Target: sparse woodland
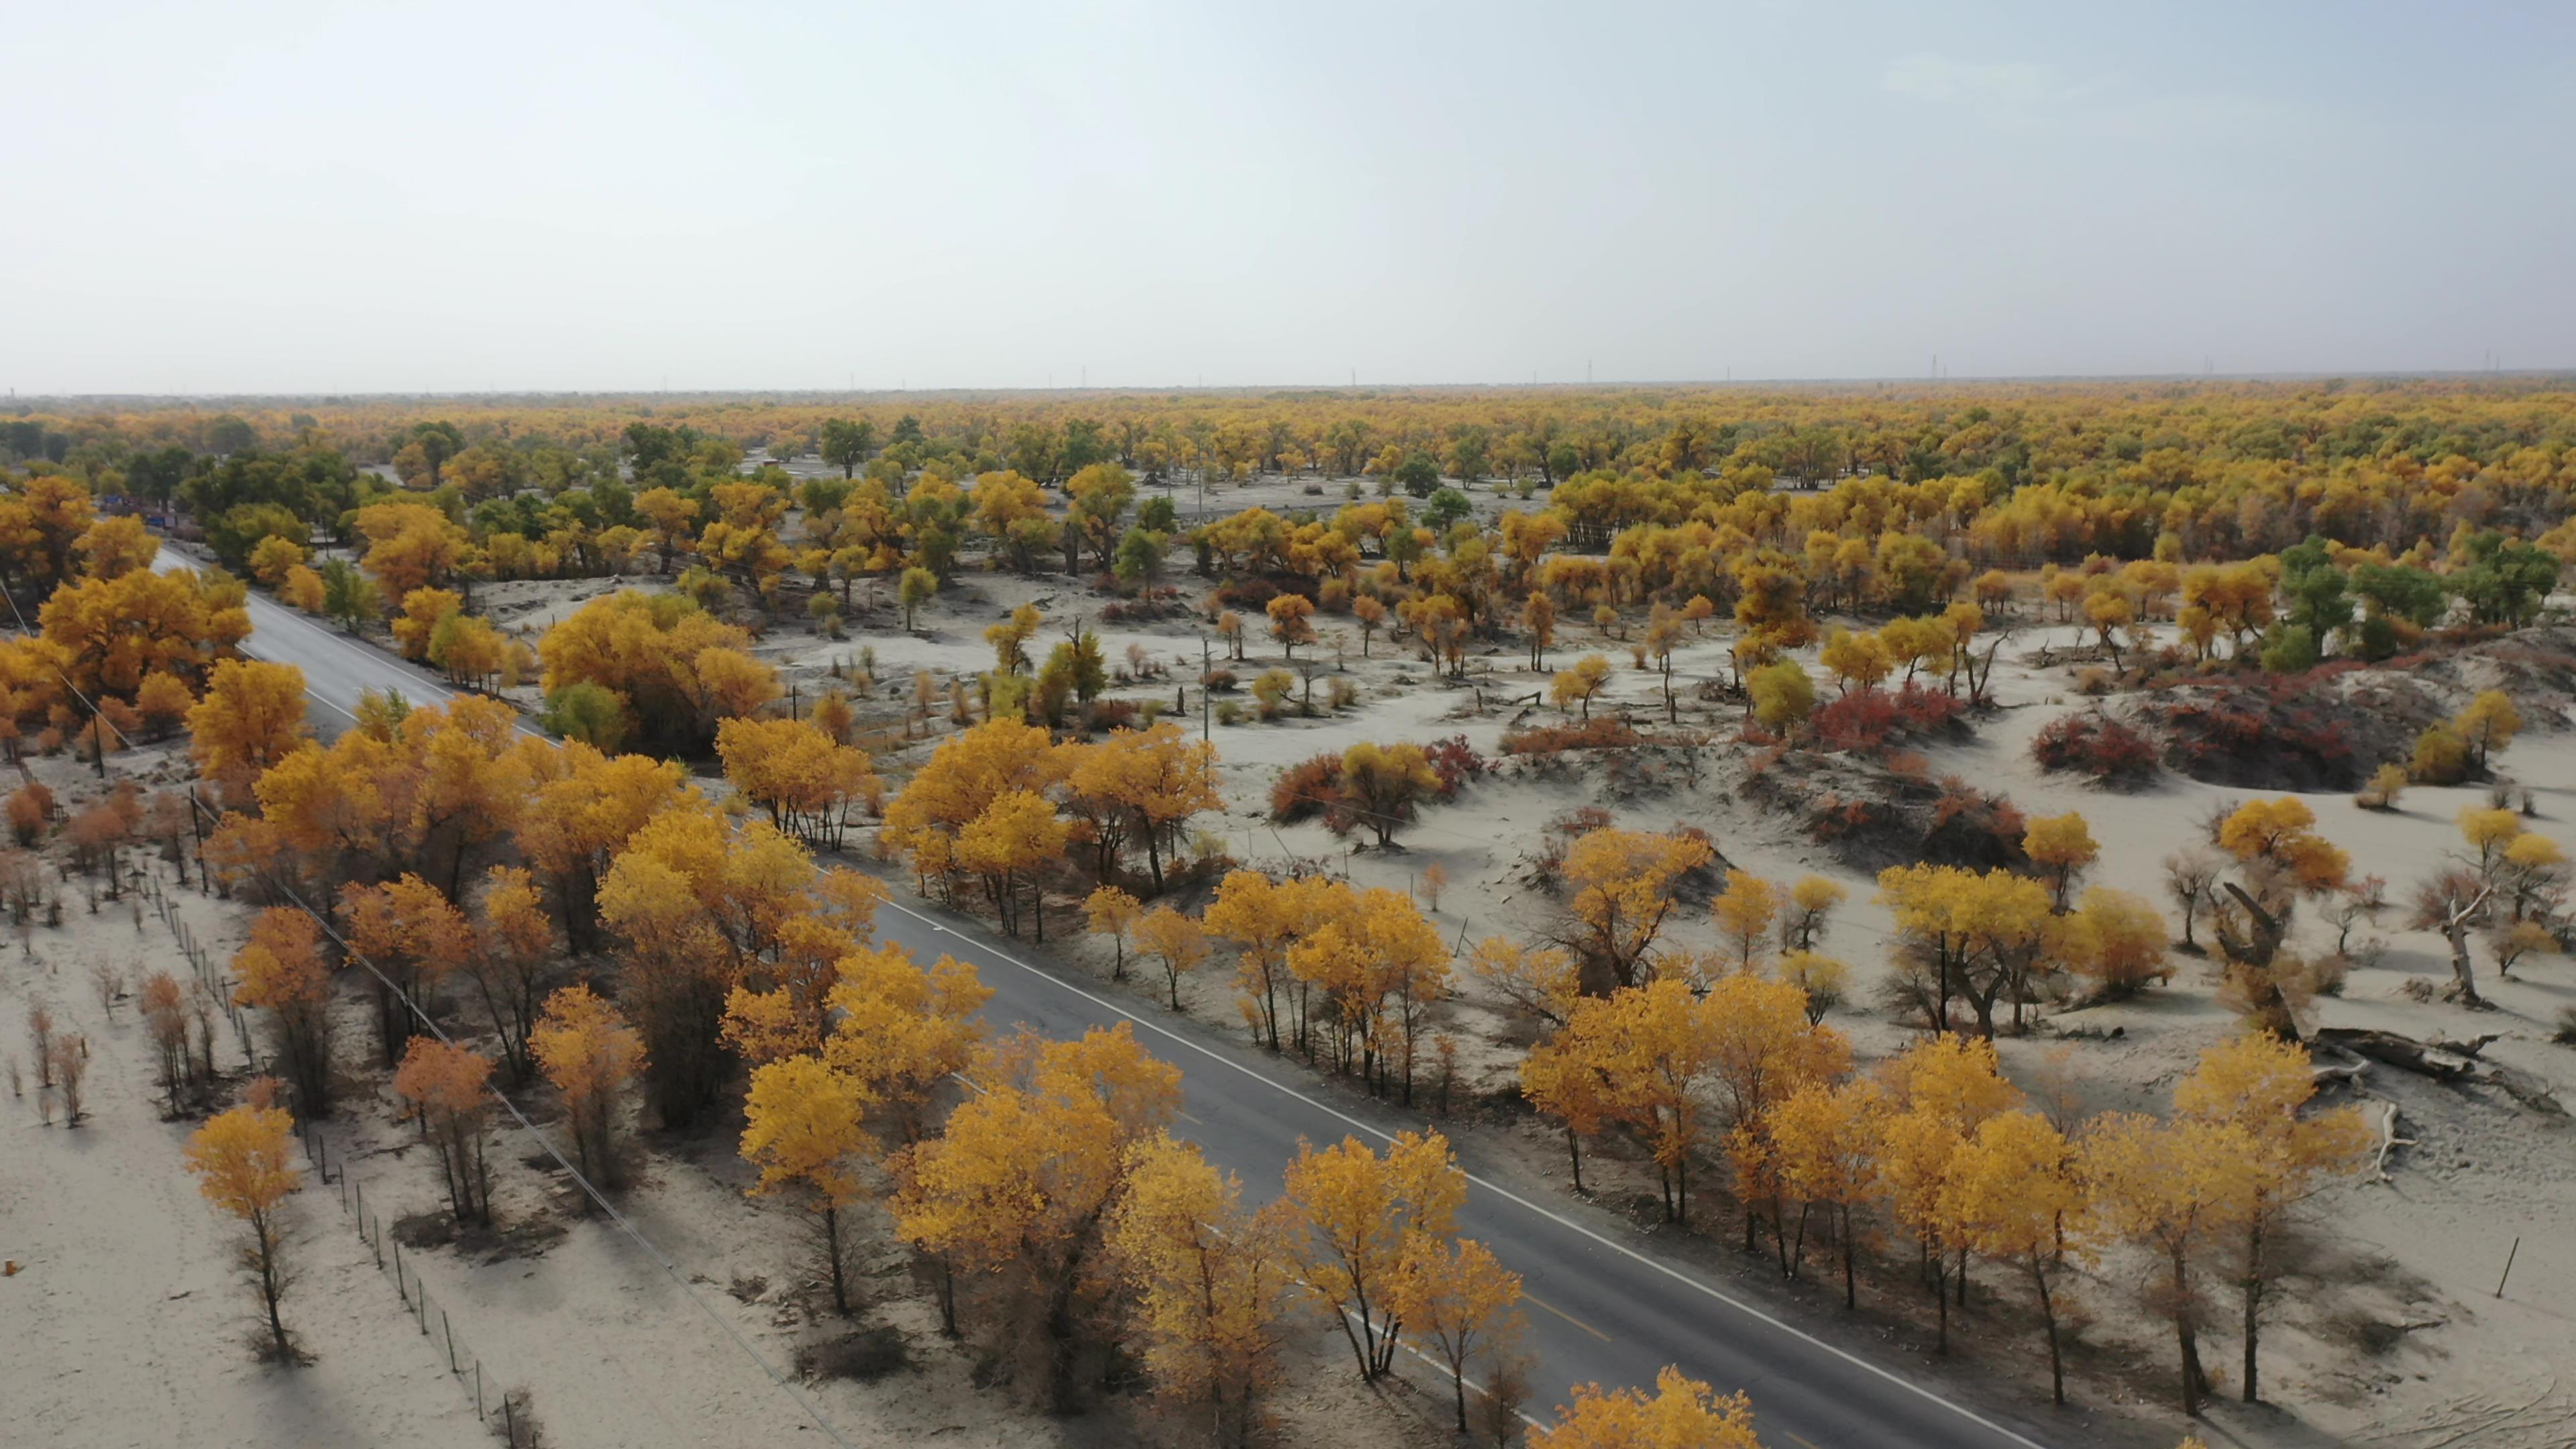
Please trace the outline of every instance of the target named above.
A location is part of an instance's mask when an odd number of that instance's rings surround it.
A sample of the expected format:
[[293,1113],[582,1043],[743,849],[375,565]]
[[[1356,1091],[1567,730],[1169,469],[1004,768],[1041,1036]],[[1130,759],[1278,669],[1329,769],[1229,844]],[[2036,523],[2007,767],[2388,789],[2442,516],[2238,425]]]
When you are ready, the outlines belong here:
[[[2513,762],[2567,725],[2576,668],[2552,595],[2576,543],[2576,395],[2528,384],[2305,385],[948,398],[826,407],[730,399],[34,412],[0,426],[0,578],[30,627],[0,642],[0,743],[18,765],[0,895],[22,939],[158,870],[240,906],[228,1004],[167,974],[99,987],[103,1015],[130,998],[167,1112],[204,1118],[185,1165],[242,1236],[273,1358],[293,1363],[293,1124],[394,1103],[457,1230],[505,1228],[515,1165],[492,1094],[536,1107],[590,1189],[642,1194],[695,1135],[727,1133],[782,1263],[811,1279],[816,1330],[885,1292],[860,1262],[894,1244],[982,1378],[1050,1413],[1114,1408],[1106,1383],[1141,1382],[1156,1431],[1191,1443],[1263,1443],[1336,1328],[1362,1382],[1429,1366],[1440,1424],[1490,1441],[1555,1408],[1534,1444],[1754,1444],[1758,1403],[1670,1368],[1652,1387],[1530,1383],[1521,1279],[1454,1220],[1467,1188],[1449,1137],[1476,1133],[1668,1235],[1703,1234],[1818,1313],[1862,1313],[1937,1354],[2001,1365],[2033,1404],[2107,1403],[2123,1379],[2102,1326],[2158,1346],[2153,1380],[2174,1410],[2265,1398],[2285,1300],[2317,1290],[2332,1197],[2407,1170],[2397,1079],[2476,1086],[2536,1142],[2565,1116],[2550,1076],[2491,1043],[2576,1038],[2576,1014],[2461,1041],[2440,1025],[2566,963],[2572,866]],[[1307,1143],[1266,1202],[1176,1134],[1182,1075],[1123,1026],[1063,1041],[989,1024],[976,968],[879,935],[893,892],[953,910],[1346,1090],[1449,1121],[1389,1144]],[[251,588],[442,673],[444,703],[371,695],[334,739],[313,736],[297,669],[241,657]],[[2079,1081],[2089,1011],[2153,1010],[2190,988],[2228,1018],[2123,1092]],[[1929,767],[2023,712],[2015,762],[2091,793],[2084,808],[2025,814],[1989,779]],[[29,765],[64,755],[94,770],[184,732],[192,778],[103,784],[67,809]],[[2409,977],[2394,1026],[2331,1019],[2397,931],[2438,943],[2440,973]],[[1545,800],[1475,859],[1398,864],[1481,791]],[[41,1007],[24,1026],[42,1110],[81,1128],[82,1038]],[[2229,790],[2142,875],[2124,807],[2178,780]],[[2440,847],[2398,880],[2357,867],[2355,832],[2440,797]],[[214,1019],[249,1010],[267,1077],[254,1089],[215,1071]],[[149,509],[221,566],[153,570]],[[1817,869],[1755,870],[1743,820],[1762,819]],[[1728,790],[1733,829],[1636,799],[1695,801]],[[521,619],[488,601],[544,582],[567,590]],[[1228,507],[1226,492],[1258,485],[1315,502]]]

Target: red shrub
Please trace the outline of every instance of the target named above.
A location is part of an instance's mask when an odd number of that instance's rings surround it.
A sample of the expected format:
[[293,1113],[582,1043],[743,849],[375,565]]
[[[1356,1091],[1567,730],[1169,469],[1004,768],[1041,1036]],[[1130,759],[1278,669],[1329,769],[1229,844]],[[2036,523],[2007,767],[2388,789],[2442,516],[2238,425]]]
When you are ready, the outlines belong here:
[[1964,714],[1965,705],[1957,696],[1942,690],[1927,689],[1917,682],[1907,682],[1895,695],[1896,718],[1900,726],[1910,733],[1922,734],[1945,728]]
[[1848,693],[1816,709],[1808,720],[1823,748],[1830,751],[1867,753],[1878,750],[1891,739],[1925,734],[1949,728],[1965,709],[1955,696],[1911,682],[1894,692],[1874,688]]
[[2082,713],[2065,715],[2046,726],[2033,740],[2032,753],[2044,769],[2081,771],[2100,783],[2135,784],[2151,779],[2158,771],[2158,750],[2149,738],[2120,720],[2100,714]]
[[1572,839],[1611,826],[1615,820],[1610,811],[1598,806],[1580,806],[1562,813],[1549,822],[1547,829],[1548,833]]
[[1570,726],[1534,726],[1507,731],[1502,741],[1502,751],[1508,755],[1535,755],[1577,750],[1625,748],[1645,743],[1645,737],[1617,719],[1606,716]]
[[1425,757],[1441,783],[1441,792],[1444,796],[1453,795],[1466,783],[1490,771],[1490,764],[1461,734],[1424,746]]
[[1084,711],[1084,728],[1088,731],[1105,732],[1120,729],[1133,729],[1140,713],[1136,701],[1114,698],[1101,698],[1093,701]]
[[1292,824],[1324,815],[1335,805],[1341,794],[1342,764],[1339,756],[1327,753],[1318,755],[1283,770],[1271,791],[1271,817],[1278,824]]
[[1896,727],[1896,710],[1892,698],[1883,690],[1867,689],[1848,693],[1814,710],[1808,721],[1822,747],[1829,751],[1864,752],[1877,750]]

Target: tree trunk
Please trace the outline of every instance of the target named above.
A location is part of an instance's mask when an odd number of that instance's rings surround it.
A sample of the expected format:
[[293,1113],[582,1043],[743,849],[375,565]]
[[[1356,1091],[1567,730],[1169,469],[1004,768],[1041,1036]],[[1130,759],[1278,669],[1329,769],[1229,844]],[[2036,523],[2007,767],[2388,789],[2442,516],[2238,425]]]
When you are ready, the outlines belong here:
[[282,1363],[292,1364],[291,1350],[279,1311],[280,1284],[278,1280],[276,1258],[277,1243],[272,1223],[264,1212],[254,1216],[251,1221],[256,1247],[263,1300],[276,1354]]
[[831,1271],[833,1301],[836,1312],[846,1317],[850,1312],[847,1301],[844,1263],[839,1237],[836,1207],[827,1201],[823,1210],[823,1225]]
[[2200,1395],[2204,1377],[2199,1358],[2191,1310],[2187,1299],[2188,1287],[2187,1266],[2178,1252],[2172,1258],[2171,1273],[2183,1406],[2187,1416],[2197,1418],[2201,1412]]
[[2264,1285],[2262,1257],[2264,1242],[2262,1213],[2259,1206],[2249,1217],[2245,1275],[2243,1281],[2243,1380],[2242,1399],[2249,1404],[2259,1402],[2258,1352],[2259,1334],[2259,1315]]
[[1856,1277],[1854,1259],[1854,1246],[1849,1207],[1846,1203],[1840,1210],[1840,1222],[1841,1252],[1846,1290],[1846,1310],[1856,1310]]
[[2030,1261],[2031,1274],[2045,1325],[2050,1356],[2053,1402],[2061,1408],[2065,1403],[2064,1380],[2058,1324],[2054,1313],[2053,1302],[2045,1272],[2037,1256],[2033,1254]]
[[2476,988],[2474,968],[2468,944],[2466,919],[2469,912],[2463,910],[2452,913],[2445,919],[2443,933],[2450,947],[2452,965],[2462,1004],[2473,1006],[2480,1005],[2482,1000]]

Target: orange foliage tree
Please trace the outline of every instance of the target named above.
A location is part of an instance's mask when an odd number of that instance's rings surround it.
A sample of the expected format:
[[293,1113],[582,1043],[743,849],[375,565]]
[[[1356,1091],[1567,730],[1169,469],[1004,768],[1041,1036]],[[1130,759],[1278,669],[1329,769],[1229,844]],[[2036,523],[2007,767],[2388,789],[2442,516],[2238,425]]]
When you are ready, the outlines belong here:
[[331,1092],[331,974],[319,954],[320,928],[300,910],[271,906],[255,919],[245,943],[232,959],[236,1004],[269,1011],[275,1029],[277,1057],[285,1064],[300,1109],[308,1119],[328,1114]]
[[579,985],[554,991],[530,1039],[531,1050],[548,1081],[562,1094],[573,1133],[577,1160],[584,1175],[603,1185],[615,1185],[620,1170],[612,1136],[616,1093],[645,1063],[643,1043],[615,1007]]
[[456,1222],[491,1223],[491,1202],[485,1126],[489,1115],[488,1083],[493,1061],[468,1048],[422,1036],[413,1038],[392,1084],[397,1095],[406,1101],[439,1160]]

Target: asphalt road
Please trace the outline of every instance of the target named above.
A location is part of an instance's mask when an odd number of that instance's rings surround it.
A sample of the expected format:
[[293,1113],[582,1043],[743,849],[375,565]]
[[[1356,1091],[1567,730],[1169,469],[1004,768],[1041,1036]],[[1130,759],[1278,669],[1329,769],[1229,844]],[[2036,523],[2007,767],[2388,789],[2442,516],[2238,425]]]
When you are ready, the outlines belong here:
[[[1518,1169],[1461,1141],[1457,1153],[1472,1182],[1458,1228],[1484,1242],[1526,1281],[1529,1348],[1537,1361],[1531,1409],[1542,1414],[1574,1383],[1645,1384],[1668,1362],[1724,1391],[1748,1390],[1765,1442],[1805,1449],[2027,1449],[2086,1437],[2079,1420],[2046,1426],[2020,1409],[1968,1405],[1865,1345],[1841,1346],[1834,1322],[1818,1317],[1813,1332],[1743,1299],[1709,1276],[1666,1260],[1631,1224],[1526,1180]],[[1025,960],[973,921],[919,902],[891,901],[878,932],[929,960],[945,952],[972,963],[995,993],[986,1013],[998,1030],[1022,1023],[1059,1038],[1126,1019],[1152,1051],[1183,1067],[1185,1103],[1181,1129],[1212,1161],[1238,1174],[1255,1199],[1274,1196],[1301,1137],[1323,1145],[1354,1133],[1376,1144],[1395,1131],[1437,1124],[1313,1081],[1292,1064],[1243,1045],[1239,1037],[1097,989],[1090,978]],[[434,677],[254,593],[249,601],[254,632],[244,652],[304,670],[319,731],[333,736],[351,720],[362,690],[398,689],[415,702],[441,702],[453,692]],[[190,562],[166,549],[155,567],[187,567]]]
[[[361,693],[396,691],[412,703],[443,703],[455,694],[437,674],[350,638],[321,621],[280,604],[264,594],[252,590],[246,600],[253,630],[241,652],[259,660],[294,664],[304,672],[310,704],[308,715],[317,732],[327,741],[353,722]],[[202,562],[165,543],[152,566],[161,571],[200,567]],[[530,722],[520,726],[529,733],[542,733]]]

